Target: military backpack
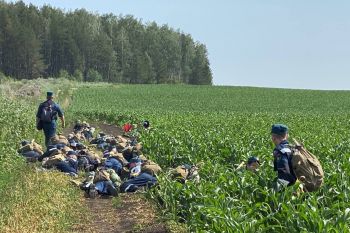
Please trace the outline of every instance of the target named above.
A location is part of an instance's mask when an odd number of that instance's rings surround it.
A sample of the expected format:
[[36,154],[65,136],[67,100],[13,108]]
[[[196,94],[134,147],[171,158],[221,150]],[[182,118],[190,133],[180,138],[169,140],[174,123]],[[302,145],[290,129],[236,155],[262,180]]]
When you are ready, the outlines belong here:
[[175,168],[170,171],[173,178],[177,180],[182,183],[184,183],[188,180],[192,180],[195,182],[199,182],[200,177],[199,176],[198,172],[198,168],[199,167],[186,164],[182,165],[181,165]]
[[[157,175],[158,174],[162,171],[161,167],[156,163],[150,160],[145,161],[142,165],[141,170],[143,172],[145,172],[153,176]],[[187,178],[187,175],[186,176]]]
[[47,101],[42,104],[43,105],[41,109],[40,117],[40,121],[50,123],[48,122],[52,122],[55,118],[57,113],[58,112],[54,111],[53,106],[54,103],[51,101]]
[[304,191],[310,192],[318,190],[322,185],[324,181],[324,173],[320,162],[315,155],[310,152],[301,144],[297,140],[293,139],[295,144],[295,145],[291,147],[292,151],[292,159],[291,159],[293,171],[296,176],[304,185]]

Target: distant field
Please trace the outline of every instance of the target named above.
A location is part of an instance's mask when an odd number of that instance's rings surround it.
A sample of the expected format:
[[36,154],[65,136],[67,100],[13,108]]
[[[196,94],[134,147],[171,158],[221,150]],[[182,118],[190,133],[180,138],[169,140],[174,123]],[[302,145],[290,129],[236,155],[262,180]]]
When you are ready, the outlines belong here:
[[[168,217],[181,221],[186,221],[192,231],[227,232],[349,232],[350,216],[349,210],[350,180],[350,92],[342,91],[320,91],[230,87],[150,85],[142,85],[130,86],[97,85],[82,87],[75,91],[74,96],[67,113],[71,119],[104,120],[114,124],[129,121],[137,122],[144,119],[149,119],[154,130],[147,134],[142,135],[146,154],[165,168],[187,163],[205,162],[200,172],[202,180],[198,186],[190,183],[183,186],[171,180],[166,175],[160,176],[160,186],[151,193]],[[297,198],[292,198],[293,188],[283,193],[274,193],[271,188],[271,182],[275,175],[273,171],[271,152],[273,148],[269,134],[271,125],[277,122],[287,124],[291,129],[290,135],[299,139],[321,159],[325,173],[325,184],[320,191]],[[259,156],[264,161],[258,176],[247,172],[239,173],[234,170],[237,165],[252,154]]]
[[[350,106],[348,99],[350,96],[350,91],[326,91],[298,90],[263,88],[239,87],[225,87],[177,85],[96,85],[94,86],[87,86],[80,88],[75,97],[82,108],[91,104],[98,106],[101,111],[113,111],[128,112],[137,111],[141,113],[158,111],[163,112],[226,112],[273,113],[276,111],[280,113],[300,112],[319,113],[347,113]],[[133,105],[133,109],[121,109],[122,106],[128,106]]]

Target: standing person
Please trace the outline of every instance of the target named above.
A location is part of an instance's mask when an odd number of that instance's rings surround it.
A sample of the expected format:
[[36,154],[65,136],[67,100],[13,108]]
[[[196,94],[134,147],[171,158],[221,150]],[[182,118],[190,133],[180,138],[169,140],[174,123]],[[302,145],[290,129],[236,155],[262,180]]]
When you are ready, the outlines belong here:
[[63,129],[65,126],[65,121],[63,112],[59,105],[57,104],[53,101],[54,97],[54,93],[52,91],[48,91],[47,94],[47,100],[39,105],[38,110],[36,116],[37,129],[39,130],[43,129],[45,137],[45,143],[46,147],[48,146],[50,138],[54,136],[56,133],[57,121],[56,123],[58,116],[61,120]]
[[281,124],[273,124],[271,131],[271,138],[276,148],[273,150],[274,162],[274,170],[277,171],[276,187],[276,191],[280,191],[283,187],[292,185],[296,182],[296,177],[293,171],[291,159],[292,159],[292,152],[289,145],[288,140],[287,142],[288,136],[288,126]]

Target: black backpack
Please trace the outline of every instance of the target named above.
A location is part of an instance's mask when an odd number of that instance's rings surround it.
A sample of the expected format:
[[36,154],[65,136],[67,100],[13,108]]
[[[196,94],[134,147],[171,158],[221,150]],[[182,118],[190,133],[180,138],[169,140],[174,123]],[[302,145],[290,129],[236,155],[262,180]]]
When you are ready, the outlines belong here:
[[54,103],[51,101],[47,101],[45,102],[44,102],[42,107],[41,109],[40,120],[43,122],[52,122],[53,119],[55,119],[57,113],[58,112],[54,111],[53,106]]

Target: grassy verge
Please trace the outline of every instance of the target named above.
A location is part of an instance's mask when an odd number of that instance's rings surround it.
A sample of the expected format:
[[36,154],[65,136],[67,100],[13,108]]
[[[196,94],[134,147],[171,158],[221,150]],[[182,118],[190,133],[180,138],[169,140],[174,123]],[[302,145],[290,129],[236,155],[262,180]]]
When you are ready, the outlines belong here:
[[20,141],[24,139],[33,139],[42,144],[43,140],[42,132],[38,132],[35,128],[35,112],[37,108],[37,104],[44,99],[47,90],[53,90],[57,93],[62,93],[62,99],[60,95],[58,101],[65,101],[67,97],[71,97],[72,88],[75,84],[65,80],[36,80],[31,82],[25,81],[13,81],[9,80],[0,83],[0,109],[2,113],[0,117],[0,206],[0,232],[73,232],[73,225],[77,226],[82,225],[89,216],[85,216],[87,212],[84,203],[80,200],[81,196],[80,190],[69,184],[69,178],[61,173],[52,172],[48,173],[44,172],[37,172],[35,166],[26,164],[23,159],[17,155],[17,151]]
[[17,176],[16,180],[7,184],[4,189],[0,192],[2,208],[0,212],[0,218],[4,220],[0,223],[0,232],[71,232],[71,228],[73,224],[79,223],[79,219],[84,218],[81,214],[85,212],[81,203],[80,197],[81,197],[80,191],[69,184],[67,177],[61,173],[55,172],[37,172],[34,167],[30,167],[25,165],[16,172],[11,174]]

